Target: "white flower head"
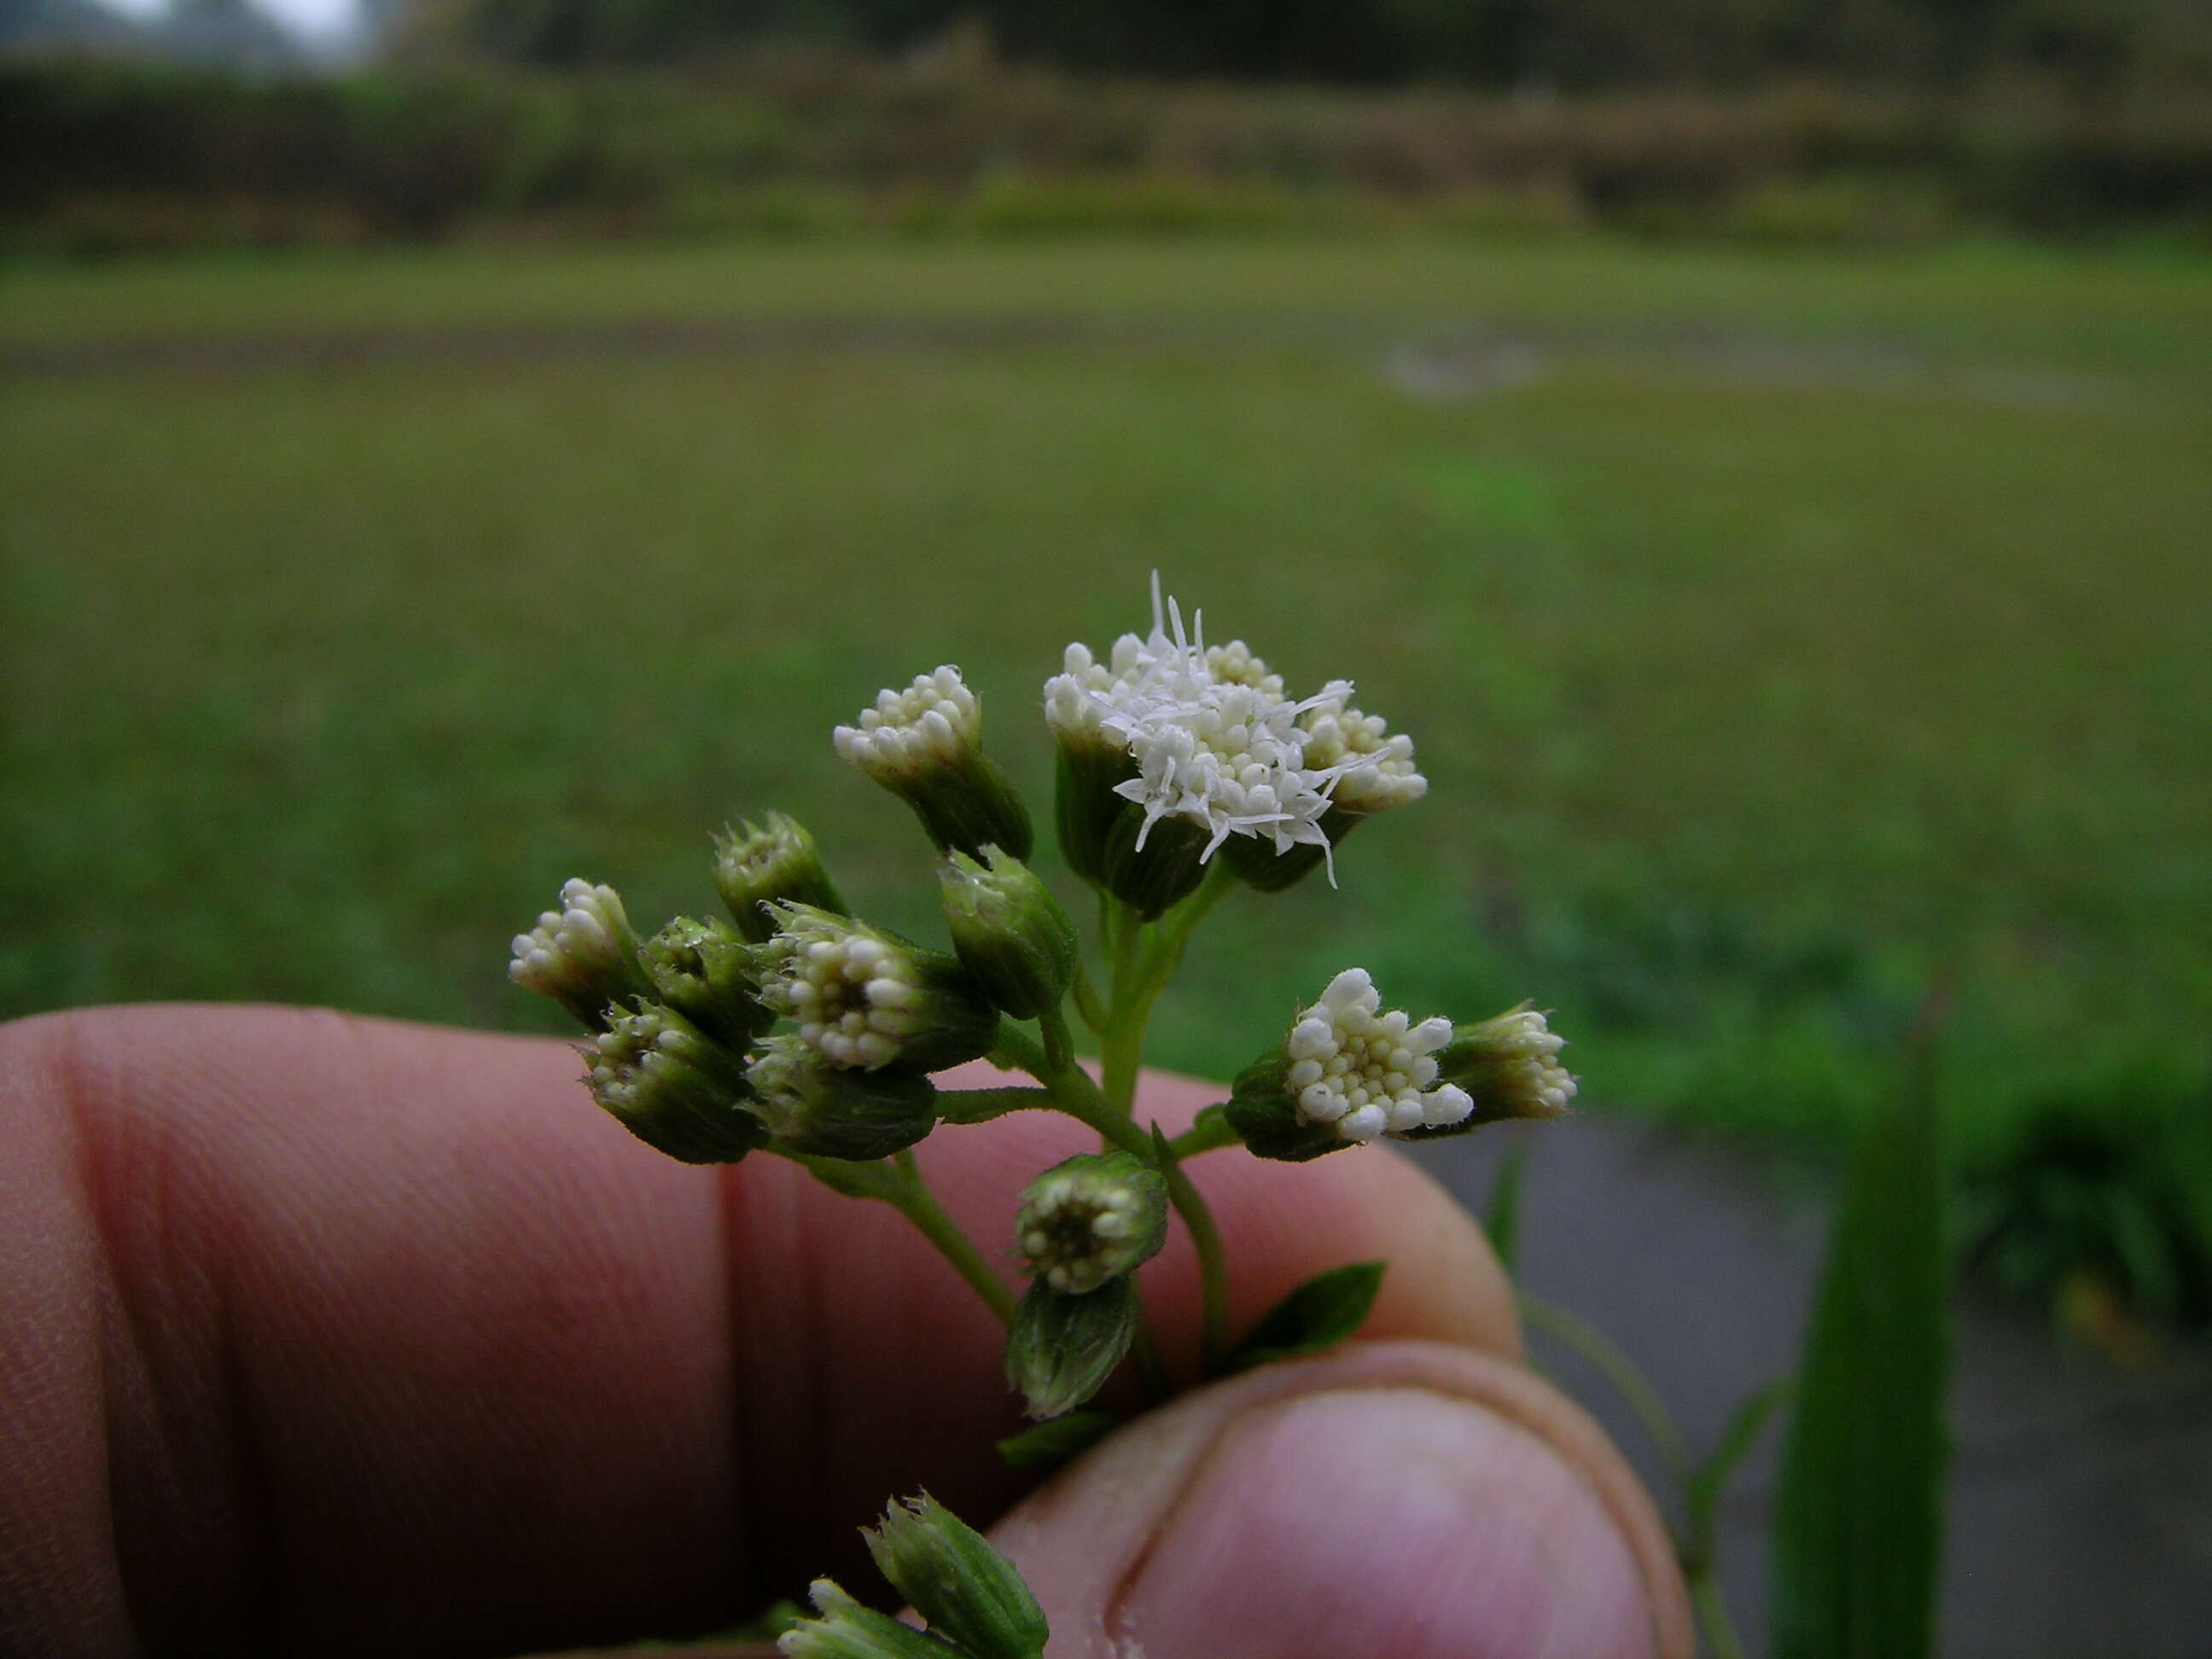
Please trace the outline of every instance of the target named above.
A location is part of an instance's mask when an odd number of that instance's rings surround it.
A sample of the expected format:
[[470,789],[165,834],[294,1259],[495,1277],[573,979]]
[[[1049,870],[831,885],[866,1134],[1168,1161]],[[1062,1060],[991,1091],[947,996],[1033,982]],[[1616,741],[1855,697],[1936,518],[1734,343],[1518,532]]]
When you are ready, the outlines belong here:
[[960,763],[975,750],[980,738],[980,702],[955,665],[946,665],[916,678],[902,690],[886,689],[857,718],[857,725],[836,726],[833,735],[836,752],[878,782],[894,788],[907,787],[933,772]]
[[799,1040],[838,1067],[874,1068],[890,1063],[917,1030],[925,988],[911,953],[866,927],[804,906],[775,906],[781,928],[769,943],[773,965],[762,972],[759,998],[766,1006],[796,1023]]
[[1474,1091],[1483,1119],[1556,1117],[1565,1113],[1578,1091],[1577,1080],[1556,1060],[1565,1041],[1550,1029],[1546,1014],[1526,1005],[1458,1031],[1449,1048],[1439,1057],[1443,1073]]
[[1307,734],[1304,759],[1310,769],[1338,774],[1333,799],[1340,810],[1366,815],[1419,799],[1427,792],[1427,781],[1414,764],[1413,739],[1404,734],[1389,734],[1385,720],[1349,707],[1344,698],[1333,696],[1316,701],[1300,719]]
[[555,995],[582,969],[595,969],[626,956],[635,943],[617,893],[609,886],[592,884],[580,878],[566,881],[560,891],[561,909],[543,912],[533,932],[514,938],[508,976],[516,983],[542,994]]
[[1126,1152],[1078,1156],[1042,1174],[1025,1189],[1016,1221],[1017,1246],[1030,1273],[1053,1291],[1064,1294],[1087,1294],[1111,1278],[1127,1273],[1157,1252],[1164,1242],[1167,1200],[1164,1179]]
[[1139,848],[1161,818],[1185,818],[1209,832],[1203,862],[1232,834],[1268,838],[1279,854],[1299,843],[1328,848],[1322,823],[1340,769],[1309,764],[1302,714],[1352,693],[1348,682],[1332,682],[1318,697],[1294,703],[1285,696],[1280,679],[1241,641],[1208,647],[1200,615],[1187,633],[1179,605],[1164,598],[1154,574],[1152,630],[1147,638],[1123,635],[1108,664],[1099,664],[1079,644],[1068,647],[1064,672],[1046,683],[1046,715],[1060,741],[1091,742],[1121,750],[1134,763],[1138,775],[1115,786],[1115,792],[1144,809]]
[[1289,1064],[1284,1079],[1301,1115],[1316,1123],[1331,1125],[1344,1140],[1364,1143],[1389,1133],[1456,1125],[1474,1110],[1474,1100],[1454,1083],[1438,1083],[1436,1053],[1453,1039],[1452,1022],[1438,1017],[1413,1024],[1403,1011],[1380,1013],[1380,995],[1365,969],[1350,969],[1336,975],[1314,1006],[1301,1012],[1284,1047]]
[[543,912],[534,930],[513,939],[508,971],[511,980],[526,989],[557,1000],[588,1024],[601,1025],[607,1007],[651,989],[635,957],[639,943],[615,889],[572,878],[560,889],[560,908]]

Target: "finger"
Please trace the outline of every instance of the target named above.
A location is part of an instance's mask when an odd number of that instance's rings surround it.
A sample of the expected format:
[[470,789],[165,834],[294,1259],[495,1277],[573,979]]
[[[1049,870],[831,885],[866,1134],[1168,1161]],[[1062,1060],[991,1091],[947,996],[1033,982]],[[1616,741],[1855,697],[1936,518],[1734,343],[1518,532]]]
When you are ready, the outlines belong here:
[[[87,1652],[135,1624],[172,1644],[477,1652],[702,1627],[854,1559],[854,1528],[893,1493],[925,1486],[982,1518],[1014,1495],[988,1447],[1017,1422],[1000,1375],[1001,1334],[979,1300],[884,1207],[835,1197],[779,1159],[703,1171],[674,1164],[634,1141],[588,1101],[564,1048],[300,1011],[167,1008],[104,1012],[30,1022],[0,1034],[0,1113],[10,1237],[38,1241],[9,1260],[0,1364],[10,1425],[0,1492],[0,1625],[84,1632]],[[1394,1260],[1373,1328],[1512,1347],[1510,1299],[1478,1235],[1443,1194],[1395,1158],[1363,1152],[1287,1170],[1225,1152],[1192,1166],[1218,1207],[1244,1320],[1310,1273],[1356,1258]],[[921,1159],[951,1209],[995,1257],[1006,1249],[1014,1194],[1037,1169],[1088,1144],[1065,1120],[1027,1115],[932,1138]],[[1196,1291],[1188,1243],[1178,1240],[1145,1280],[1172,1354],[1192,1352]],[[1196,1085],[1164,1085],[1161,1113],[1173,1127],[1207,1097]]]
[[1116,1437],[1019,1507],[994,1533],[1040,1598],[1053,1629],[1050,1659],[1337,1659],[1346,1654],[1388,1654],[1397,1659],[1688,1659],[1695,1649],[1688,1602],[1663,1523],[1615,1450],[1587,1416],[1525,1369],[1474,1350],[1413,1342],[1354,1346],[1316,1360],[1276,1365],[1187,1396]]

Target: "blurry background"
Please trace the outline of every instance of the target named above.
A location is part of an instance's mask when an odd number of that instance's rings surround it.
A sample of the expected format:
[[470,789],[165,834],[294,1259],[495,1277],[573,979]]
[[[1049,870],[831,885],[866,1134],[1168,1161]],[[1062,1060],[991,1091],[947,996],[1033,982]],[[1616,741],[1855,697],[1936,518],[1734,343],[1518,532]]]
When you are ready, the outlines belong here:
[[[1758,1158],[1684,1190],[1682,1217],[1816,1206],[1829,1155],[1896,1073],[1899,1033],[1935,978],[1956,985],[1948,1098],[1965,1292],[2040,1385],[2059,1374],[2130,1424],[2134,1376],[2196,1440],[2128,1439],[2108,1474],[2212,1468],[2199,1346],[2212,1302],[2212,15],[2209,0],[1370,0],[1370,3],[993,5],[846,0],[0,0],[0,347],[6,370],[0,519],[0,1015],[131,997],[282,998],[509,1029],[558,1029],[503,976],[505,943],[575,872],[617,884],[641,921],[709,906],[706,831],[731,814],[781,805],[811,823],[853,896],[890,924],[929,932],[926,851],[904,812],[833,758],[827,734],[883,684],[952,659],[984,693],[994,747],[1044,799],[1049,750],[1034,705],[1062,645],[1143,625],[1148,571],[1304,687],[1339,673],[1417,743],[1434,792],[1349,843],[1341,882],[1224,908],[1158,1025],[1161,1062],[1225,1075],[1346,960],[1370,965],[1396,1004],[1476,1015],[1532,995],[1573,1038],[1589,1118],[1649,1173],[1645,1120],[1726,1135]],[[1757,1366],[1786,1366],[1804,1253],[1732,1234],[1713,1249],[1785,1275]],[[2119,1537],[2212,1571],[2202,1498]],[[2202,1651],[2145,1629],[2052,1637],[2061,1652]],[[1650,1348],[1715,1349],[1689,1316],[1646,1318]],[[1557,1228],[1607,1193],[1563,1188]]]

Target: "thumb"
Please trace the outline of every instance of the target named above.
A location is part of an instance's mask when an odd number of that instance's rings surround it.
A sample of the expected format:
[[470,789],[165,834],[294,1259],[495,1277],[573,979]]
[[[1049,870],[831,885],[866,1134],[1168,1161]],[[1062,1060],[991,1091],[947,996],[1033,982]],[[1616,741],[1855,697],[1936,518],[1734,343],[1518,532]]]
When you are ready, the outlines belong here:
[[1036,1593],[1051,1624],[1050,1659],[1340,1659],[1347,1654],[1390,1654],[1394,1659],[1688,1659],[1695,1649],[1688,1604],[1666,1530],[1649,1498],[1596,1424],[1547,1384],[1511,1360],[1429,1342],[1358,1345],[1313,1361],[1276,1364],[1194,1393],[1132,1425],[1013,1510],[992,1534]]

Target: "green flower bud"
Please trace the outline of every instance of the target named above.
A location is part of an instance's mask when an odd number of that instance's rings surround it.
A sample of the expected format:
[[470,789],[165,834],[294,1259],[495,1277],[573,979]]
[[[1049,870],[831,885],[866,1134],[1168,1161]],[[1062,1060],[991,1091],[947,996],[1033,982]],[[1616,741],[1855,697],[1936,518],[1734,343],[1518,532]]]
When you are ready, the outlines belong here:
[[1030,1018],[1059,1005],[1075,974],[1080,949],[1073,923],[1042,881],[1013,855],[987,847],[980,861],[956,850],[939,868],[950,931],[958,959],[986,995],[1000,1008],[1018,1018]]
[[669,923],[639,951],[640,959],[660,1001],[679,1012],[708,1034],[737,1050],[743,1050],[773,1024],[775,1017],[760,1004],[751,981],[748,947],[726,923],[679,917]]
[[1040,1659],[1049,1634],[1043,1612],[1011,1562],[949,1510],[927,1494],[889,1507],[880,1527],[863,1533],[878,1569],[927,1621],[929,1630],[974,1659]]
[[742,1103],[749,1095],[742,1057],[720,1045],[672,1009],[648,1002],[629,1014],[611,1011],[607,1030],[580,1048],[587,1063],[586,1084],[597,1102],[641,1139],[681,1161],[696,1164],[736,1162],[767,1140],[768,1130]]
[[1029,814],[1011,780],[981,748],[980,702],[952,665],[943,665],[899,691],[886,689],[858,717],[858,725],[836,726],[833,738],[839,755],[908,803],[940,851],[956,848],[975,856],[987,846],[998,846],[1026,859],[1033,836]]
[[1134,1279],[1124,1274],[1083,1294],[1065,1294],[1053,1290],[1043,1279],[1034,1280],[1018,1306],[1008,1332],[1006,1361],[1009,1383],[1024,1396],[1028,1416],[1040,1419],[1060,1416],[1084,1403],[1101,1389],[1132,1344],[1139,1313]]
[[1024,1190],[1014,1227],[1018,1249],[1030,1273],[1054,1292],[1087,1294],[1111,1279],[1127,1274],[1164,1247],[1169,1195],[1162,1176],[1130,1154],[1118,1151],[1073,1157],[1041,1175]]
[[870,1070],[892,1065],[913,1071],[933,1071],[979,1057],[990,1050],[1000,1017],[954,957],[926,951],[885,932],[806,906],[781,903],[772,908],[780,931],[754,951],[755,975],[764,1006],[796,1023],[798,1037],[836,1066]]
[[1187,817],[1170,817],[1148,820],[1141,809],[1124,802],[1125,811],[1109,830],[1105,838],[1103,886],[1147,921],[1153,920],[1196,890],[1204,879],[1206,858],[1213,839],[1206,827]]
[[1139,769],[1124,748],[1094,734],[1070,736],[1055,726],[1055,831],[1063,856],[1073,874],[1095,887],[1106,886],[1106,848],[1116,823],[1139,811],[1116,791],[1118,786],[1139,775]]
[[935,1638],[888,1615],[860,1605],[829,1578],[814,1581],[809,1591],[817,1615],[797,1624],[778,1638],[777,1651],[787,1659],[956,1659],[953,1650]]
[[1380,1012],[1380,996],[1365,970],[1353,968],[1336,975],[1316,1004],[1300,1012],[1284,1043],[1239,1073],[1225,1109],[1230,1121],[1256,1156],[1299,1162],[1385,1136],[1404,1138],[1457,1125],[1473,1111],[1474,1103],[1464,1091],[1441,1073],[1437,1052],[1454,1036],[1450,1022],[1437,1018],[1414,1024],[1404,1012]]
[[561,908],[543,913],[534,931],[514,937],[508,972],[512,980],[526,989],[556,1000],[590,1030],[605,1030],[608,1009],[651,994],[651,987],[637,960],[638,942],[617,894],[610,887],[573,878],[560,890]]
[[1428,1139],[1469,1132],[1485,1123],[1516,1119],[1546,1121],[1565,1115],[1578,1089],[1577,1080],[1555,1060],[1565,1042],[1550,1030],[1545,1015],[1525,1003],[1489,1020],[1456,1027],[1449,1042],[1436,1054],[1440,1080],[1463,1090],[1473,1100],[1471,1111],[1457,1122],[1423,1129],[1406,1139]]
[[883,1158],[917,1143],[929,1133],[936,1121],[936,1088],[927,1076],[902,1069],[865,1071],[836,1066],[799,1038],[788,1035],[769,1038],[745,1073],[753,1110],[785,1147],[810,1155],[857,1162]]
[[714,876],[717,889],[742,938],[754,944],[764,941],[775,932],[775,921],[763,907],[776,902],[803,903],[836,915],[850,912],[828,872],[810,834],[793,817],[771,811],[759,828],[748,820],[737,826],[726,826],[714,836]]

